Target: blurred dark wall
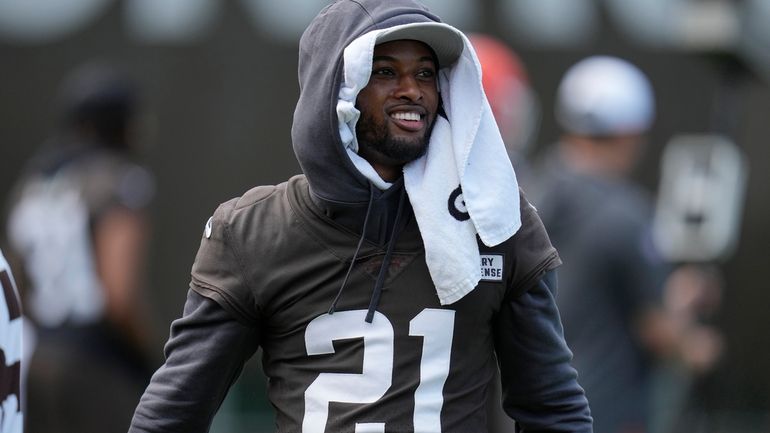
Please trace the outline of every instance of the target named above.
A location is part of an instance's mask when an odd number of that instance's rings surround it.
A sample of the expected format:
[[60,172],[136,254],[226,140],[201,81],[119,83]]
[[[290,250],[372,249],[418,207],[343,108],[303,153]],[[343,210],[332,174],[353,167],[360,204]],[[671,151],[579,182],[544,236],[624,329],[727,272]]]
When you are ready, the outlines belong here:
[[[120,2],[115,2],[106,14],[77,33],[46,45],[29,45],[0,39],[0,201],[4,202],[25,161],[56,125],[52,102],[60,78],[75,65],[95,57],[114,61],[139,80],[145,90],[147,119],[142,137],[144,158],[158,177],[158,194],[153,217],[154,237],[147,295],[153,302],[159,330],[165,334],[170,320],[179,315],[203,225],[218,204],[258,184],[280,182],[299,171],[290,143],[291,118],[298,91],[296,76],[296,44],[272,42],[244,18],[241,9],[228,1],[212,33],[194,42],[166,46],[150,45],[132,40],[123,29]],[[657,185],[658,161],[662,147],[673,135],[683,132],[708,132],[718,129],[729,134],[748,155],[751,170],[739,250],[724,265],[727,282],[724,311],[719,319],[728,336],[729,356],[713,379],[712,402],[716,407],[742,409],[768,408],[770,379],[770,313],[770,288],[762,271],[769,269],[770,230],[766,229],[770,214],[770,88],[767,80],[748,73],[737,75],[739,85],[723,89],[725,65],[732,62],[729,57],[709,57],[677,51],[653,51],[635,46],[606,22],[603,33],[592,45],[573,50],[534,49],[516,41],[509,41],[524,59],[544,114],[538,144],[552,143],[558,136],[551,111],[556,85],[565,69],[585,55],[599,53],[620,55],[638,64],[651,78],[658,98],[658,120],[637,176],[652,191]],[[726,128],[713,120],[724,116],[724,110],[736,120]],[[486,28],[489,33],[507,34],[499,24]],[[736,97],[734,102],[721,98],[725,93]]]

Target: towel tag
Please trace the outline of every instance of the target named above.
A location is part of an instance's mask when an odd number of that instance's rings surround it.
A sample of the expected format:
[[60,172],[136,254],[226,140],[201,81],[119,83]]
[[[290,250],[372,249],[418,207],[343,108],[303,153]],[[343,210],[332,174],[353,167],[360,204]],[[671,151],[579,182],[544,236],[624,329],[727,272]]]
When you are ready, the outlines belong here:
[[481,254],[481,281],[491,281],[496,282],[503,281],[504,256],[499,254]]

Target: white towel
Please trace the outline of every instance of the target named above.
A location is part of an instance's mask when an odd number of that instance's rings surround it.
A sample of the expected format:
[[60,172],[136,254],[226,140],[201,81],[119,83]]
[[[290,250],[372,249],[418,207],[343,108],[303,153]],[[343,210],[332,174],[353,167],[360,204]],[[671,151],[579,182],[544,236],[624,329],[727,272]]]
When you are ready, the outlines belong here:
[[[439,83],[445,111],[449,120],[437,116],[426,155],[404,166],[405,185],[424,243],[427,265],[442,305],[454,303],[473,290],[481,279],[480,264],[481,260],[476,235],[487,246],[498,245],[515,234],[521,225],[517,180],[482,87],[480,63],[468,39],[463,35],[465,49],[455,65],[439,70]],[[378,186],[384,182],[364,159],[357,156],[358,145],[355,135],[355,125],[360,114],[354,106],[357,94],[367,84],[371,71],[373,50],[380,30],[375,30],[360,37],[348,46],[344,52],[345,80],[340,91],[337,108],[341,137],[358,169]]]

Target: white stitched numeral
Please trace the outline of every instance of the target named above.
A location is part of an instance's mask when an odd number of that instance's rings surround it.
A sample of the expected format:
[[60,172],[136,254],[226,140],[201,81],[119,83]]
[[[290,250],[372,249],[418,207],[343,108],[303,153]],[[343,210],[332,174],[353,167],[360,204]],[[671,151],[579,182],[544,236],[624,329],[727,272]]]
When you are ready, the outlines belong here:
[[[362,373],[358,374],[342,373],[321,373],[305,392],[305,412],[302,433],[324,433],[328,417],[329,402],[364,403],[371,403],[380,399],[388,390],[392,381],[393,359],[393,327],[386,317],[376,311],[372,323],[365,322],[366,310],[336,312],[332,315],[325,314],[311,321],[306,330],[305,339],[308,356],[334,353],[333,340],[363,338],[364,346]],[[362,426],[367,432],[372,432],[374,426],[370,423]],[[379,431],[384,431],[383,423]]]
[[433,432],[440,433],[441,429],[440,415],[443,404],[443,388],[449,373],[451,349],[454,327],[454,311],[438,309],[425,309],[410,322],[410,336],[423,336],[423,349],[420,370],[420,383],[415,393],[414,431],[429,433]]
[[[342,339],[363,338],[364,344],[362,374],[342,373],[321,373],[305,392],[305,410],[302,433],[325,433],[330,402],[359,403],[373,403],[383,397],[392,384],[394,356],[394,333],[392,323],[382,314],[376,311],[372,323],[365,322],[367,310],[354,310],[322,315],[310,322],[305,332],[305,342],[308,355],[334,354],[333,341]],[[424,338],[420,368],[420,383],[415,392],[414,430],[426,433],[441,433],[441,412],[443,405],[443,388],[449,373],[454,324],[454,311],[439,309],[423,309],[410,323],[409,335]],[[356,423],[355,433],[384,433],[385,423]]]

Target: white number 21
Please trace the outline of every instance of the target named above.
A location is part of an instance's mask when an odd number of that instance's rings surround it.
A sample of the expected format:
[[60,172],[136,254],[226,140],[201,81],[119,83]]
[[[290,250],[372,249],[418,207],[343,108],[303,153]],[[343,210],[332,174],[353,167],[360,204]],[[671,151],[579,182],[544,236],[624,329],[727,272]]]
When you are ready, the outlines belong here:
[[[304,334],[308,356],[334,353],[333,341],[342,339],[363,338],[364,348],[362,370],[361,374],[347,373],[321,373],[305,392],[305,411],[302,433],[324,433],[328,417],[329,402],[360,403],[373,403],[383,397],[391,385],[394,359],[394,333],[392,323],[382,314],[376,311],[372,323],[365,322],[366,310],[354,310],[322,315],[310,322]],[[425,309],[410,321],[409,336],[423,337],[423,348],[420,369],[420,384],[415,392],[414,431],[441,433],[440,415],[443,404],[443,387],[449,373],[451,349],[454,327],[454,311],[439,309]],[[384,433],[385,423],[356,423],[355,433]]]

